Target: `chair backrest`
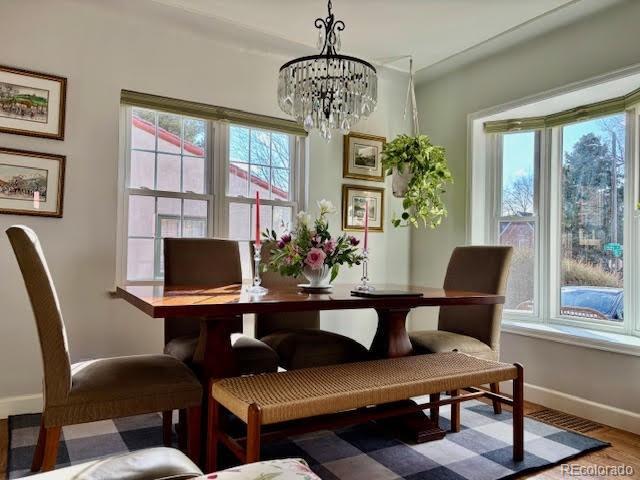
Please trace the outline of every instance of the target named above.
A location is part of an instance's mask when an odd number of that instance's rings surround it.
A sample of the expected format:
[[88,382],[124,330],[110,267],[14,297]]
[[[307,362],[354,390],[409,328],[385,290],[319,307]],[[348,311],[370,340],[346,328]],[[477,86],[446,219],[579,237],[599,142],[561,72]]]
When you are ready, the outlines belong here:
[[66,399],[71,387],[71,377],[70,358],[67,337],[57,294],[38,238],[34,231],[25,226],[17,225],[11,227],[6,231],[18,262],[26,287],[36,322],[44,368],[44,388],[45,404],[62,404]]
[[[240,256],[238,242],[230,240],[203,238],[164,238],[164,280],[165,286],[202,286],[213,287],[242,283],[242,276]],[[198,335],[200,328],[198,318],[165,318],[165,344],[176,337]],[[242,320],[240,317],[232,330],[238,332],[242,332]]]
[[[444,283],[444,289],[473,291],[485,293],[504,295],[506,287],[513,247],[503,246],[466,246],[455,248],[450,258]],[[448,306],[440,308],[438,329],[468,336],[475,338],[490,346],[494,351],[499,352],[502,305],[481,305],[479,306]]]
[[[256,314],[255,334],[256,338],[261,338],[277,331],[301,329],[320,329],[320,313],[317,311],[291,312],[287,312],[267,314]],[[262,284],[265,288],[286,287],[295,287],[304,280],[299,278],[285,277],[276,272],[267,271],[261,273]],[[267,265],[270,260],[270,253],[273,247],[273,242],[264,242],[261,249],[262,265]],[[254,251],[253,243],[251,243],[250,253],[253,260]]]

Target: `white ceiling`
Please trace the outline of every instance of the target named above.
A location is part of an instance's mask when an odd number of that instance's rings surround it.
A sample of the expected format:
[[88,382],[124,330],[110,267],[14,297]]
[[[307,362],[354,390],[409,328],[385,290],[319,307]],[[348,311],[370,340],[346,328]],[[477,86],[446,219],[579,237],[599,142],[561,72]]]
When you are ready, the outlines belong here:
[[[343,34],[343,53],[357,55],[379,64],[384,64],[399,56],[413,55],[416,70],[431,66],[517,29],[556,14],[567,14],[563,10],[573,9],[576,17],[580,16],[581,5],[594,4],[593,0],[333,0],[333,10],[337,19],[343,19],[347,27]],[[256,32],[301,47],[316,48],[317,31],[313,24],[317,17],[326,16],[326,0],[152,0],[166,6],[177,7],[189,13],[204,16],[236,26],[239,30]],[[597,0],[599,6],[608,6],[617,0]],[[394,66],[406,69],[406,60]]]

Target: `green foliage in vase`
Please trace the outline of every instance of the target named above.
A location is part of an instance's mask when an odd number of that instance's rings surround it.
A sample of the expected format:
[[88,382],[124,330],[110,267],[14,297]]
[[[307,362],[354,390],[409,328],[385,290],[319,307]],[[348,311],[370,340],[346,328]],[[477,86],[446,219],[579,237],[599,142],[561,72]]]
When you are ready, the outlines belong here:
[[358,248],[359,240],[352,236],[344,234],[337,237],[332,236],[329,230],[328,215],[335,212],[335,208],[328,200],[321,200],[318,204],[320,214],[312,223],[310,215],[303,211],[297,214],[297,224],[293,232],[287,232],[279,237],[274,230],[266,230],[262,235],[266,242],[265,247],[270,248],[270,261],[263,269],[278,272],[281,276],[300,277],[305,267],[320,271],[326,264],[331,270],[330,283],[336,278],[342,265],[352,266],[361,264],[363,257]]
[[445,185],[453,182],[452,176],[448,167],[444,148],[432,144],[428,136],[424,135],[412,136],[403,134],[397,136],[393,141],[386,143],[382,151],[382,164],[386,175],[392,174],[394,166],[400,174],[404,173],[408,170],[413,174],[409,182],[407,191],[403,200],[403,211],[399,218],[394,212],[392,223],[395,227],[412,225],[418,228],[421,223],[432,228],[437,227],[447,213],[442,197]]

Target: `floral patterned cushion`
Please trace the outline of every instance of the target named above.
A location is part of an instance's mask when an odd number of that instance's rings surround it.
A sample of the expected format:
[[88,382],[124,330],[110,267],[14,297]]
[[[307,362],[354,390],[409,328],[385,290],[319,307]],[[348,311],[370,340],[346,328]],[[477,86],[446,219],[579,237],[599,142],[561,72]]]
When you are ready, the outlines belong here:
[[209,474],[194,480],[297,480],[321,480],[308,466],[304,460],[300,459],[283,459],[279,460],[264,461],[232,468],[222,471]]

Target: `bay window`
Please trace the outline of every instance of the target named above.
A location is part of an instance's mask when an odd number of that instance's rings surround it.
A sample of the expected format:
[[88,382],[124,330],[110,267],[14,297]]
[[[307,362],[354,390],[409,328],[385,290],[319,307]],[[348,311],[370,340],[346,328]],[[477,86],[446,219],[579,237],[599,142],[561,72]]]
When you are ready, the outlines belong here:
[[470,198],[484,199],[486,217],[471,220],[472,242],[512,245],[514,253],[507,287],[504,318],[508,322],[534,322],[605,331],[626,335],[638,335],[640,330],[638,296],[633,294],[640,278],[640,258],[638,200],[638,145],[640,138],[638,123],[640,113],[635,92],[629,96],[542,117],[483,121],[482,144],[486,155],[480,164],[487,170],[476,178],[470,177],[472,192]]

